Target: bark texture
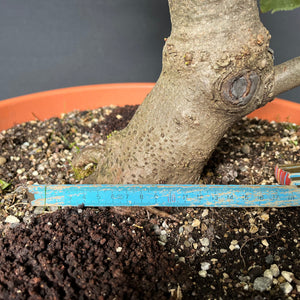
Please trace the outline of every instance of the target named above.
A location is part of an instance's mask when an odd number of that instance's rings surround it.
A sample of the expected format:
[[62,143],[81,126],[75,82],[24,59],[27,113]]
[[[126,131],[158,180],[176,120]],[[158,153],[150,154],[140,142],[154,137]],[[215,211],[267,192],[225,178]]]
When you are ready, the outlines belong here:
[[277,96],[279,94],[289,90],[296,87],[300,85],[300,56],[299,56],[281,64],[275,67],[275,77],[274,96]]
[[256,0],[202,0],[169,0],[172,28],[171,35],[166,41],[163,51],[162,72],[155,86],[139,108],[127,128],[119,132],[113,133],[103,148],[86,148],[74,161],[74,166],[80,166],[93,161],[98,161],[97,170],[87,179],[86,183],[109,183],[113,184],[140,183],[154,184],[159,183],[197,183],[203,168],[219,141],[230,126],[243,116],[264,105],[274,97],[274,70],[272,54],[269,50],[270,34],[260,21]]

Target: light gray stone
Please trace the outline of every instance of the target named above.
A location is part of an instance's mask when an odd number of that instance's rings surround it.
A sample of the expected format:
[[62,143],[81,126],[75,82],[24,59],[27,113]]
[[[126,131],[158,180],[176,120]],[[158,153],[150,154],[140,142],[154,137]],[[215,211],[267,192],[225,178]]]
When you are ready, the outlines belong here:
[[206,271],[210,269],[211,265],[210,263],[206,262],[202,262],[201,265],[201,270],[205,270]]
[[278,277],[280,273],[280,271],[277,265],[276,264],[272,264],[270,267],[270,269],[273,275],[273,277]]
[[288,282],[286,282],[281,284],[280,283],[280,288],[283,292],[285,294],[289,294],[293,289],[292,285]]
[[286,271],[282,271],[281,274],[288,282],[292,282],[293,278],[294,278],[294,274],[291,272]]
[[160,241],[164,242],[165,244],[167,241],[167,235],[160,235],[159,237]]
[[6,217],[5,222],[8,223],[12,223],[10,224],[14,223],[12,224],[20,223],[20,220],[16,217],[12,215],[10,215]]
[[259,277],[254,280],[254,284],[253,286],[255,290],[262,292],[270,290],[272,285],[272,280],[270,278],[264,277]]
[[209,239],[207,238],[203,238],[201,239],[200,240],[200,241],[203,247],[204,246],[205,247],[209,246]]
[[270,269],[266,269],[268,270],[265,270],[263,276],[272,280],[273,280],[273,274],[271,270]]
[[243,144],[242,151],[244,154],[250,154],[251,150],[250,146],[247,144],[245,144],[244,146]]
[[179,259],[179,262],[181,262],[185,263],[186,261],[185,262],[185,257],[179,257],[178,261]]
[[202,270],[197,273],[202,277],[205,278],[207,277],[207,271],[206,270]]
[[38,215],[44,213],[45,211],[45,207],[41,206],[37,206],[34,210],[34,214]]

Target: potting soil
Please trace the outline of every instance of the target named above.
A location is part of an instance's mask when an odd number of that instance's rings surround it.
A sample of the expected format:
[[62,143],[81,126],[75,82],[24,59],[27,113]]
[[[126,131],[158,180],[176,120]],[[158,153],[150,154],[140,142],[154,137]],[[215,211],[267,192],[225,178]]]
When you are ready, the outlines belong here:
[[[258,299],[300,299],[300,208],[183,208],[166,208],[160,209],[171,216],[155,214],[143,208],[134,209],[121,213],[116,209],[79,207],[62,209],[56,208],[32,208],[26,195],[26,185],[36,183],[59,184],[78,183],[71,168],[71,159],[79,149],[88,145],[102,144],[112,131],[124,128],[136,110],[136,106],[121,108],[112,106],[91,111],[75,112],[42,122],[37,120],[19,125],[0,133],[0,180],[11,185],[0,188],[0,228],[2,235],[0,239],[0,299]],[[199,183],[206,184],[275,184],[274,169],[276,164],[300,162],[300,126],[288,123],[280,123],[244,118],[233,127],[223,138],[205,169]]]

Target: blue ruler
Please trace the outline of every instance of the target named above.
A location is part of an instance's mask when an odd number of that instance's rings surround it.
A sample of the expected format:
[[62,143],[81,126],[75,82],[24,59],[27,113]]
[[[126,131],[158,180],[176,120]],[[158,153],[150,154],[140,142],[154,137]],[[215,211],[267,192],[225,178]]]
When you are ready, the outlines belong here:
[[81,185],[32,185],[28,187],[29,195],[31,198],[33,206],[76,206],[80,205],[96,207],[103,206],[155,206],[160,207],[164,206],[171,207],[256,207],[283,207],[300,206],[300,189],[296,185],[284,186],[270,185],[266,186],[260,185]]

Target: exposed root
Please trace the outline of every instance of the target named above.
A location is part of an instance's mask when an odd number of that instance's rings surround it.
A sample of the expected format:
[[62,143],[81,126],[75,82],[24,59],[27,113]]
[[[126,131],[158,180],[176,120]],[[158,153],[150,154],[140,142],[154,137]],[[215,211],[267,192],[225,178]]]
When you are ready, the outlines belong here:
[[166,212],[160,210],[154,207],[147,206],[149,207],[111,207],[111,211],[120,215],[125,215],[134,217],[137,213],[141,211],[142,208],[146,209],[149,213],[156,215],[163,218],[167,218],[177,222],[179,222],[179,220],[177,218],[170,214]]
[[179,220],[177,218],[170,214],[166,212],[160,210],[154,207],[146,207],[145,209],[151,213],[161,217],[164,218],[168,218],[174,221],[179,222]]
[[98,163],[100,159],[103,155],[103,152],[104,148],[100,146],[90,146],[92,147],[87,147],[82,150],[81,152],[76,155],[72,161],[72,166],[75,167],[82,167],[87,165],[91,163]]

